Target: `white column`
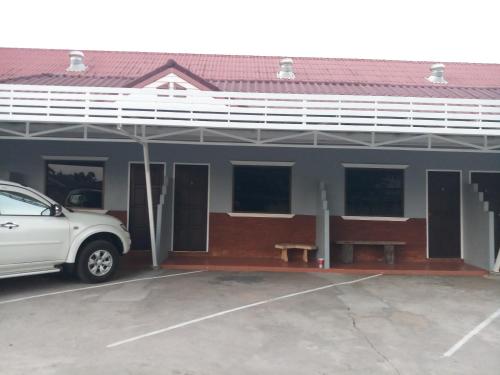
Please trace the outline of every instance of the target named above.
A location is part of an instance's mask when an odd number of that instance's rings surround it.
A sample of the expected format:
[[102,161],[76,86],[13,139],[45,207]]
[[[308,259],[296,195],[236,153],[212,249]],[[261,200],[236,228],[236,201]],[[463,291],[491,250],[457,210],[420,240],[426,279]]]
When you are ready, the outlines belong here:
[[152,262],[154,268],[158,267],[157,258],[156,240],[154,219],[153,202],[151,181],[150,168],[149,150],[148,143],[144,142],[142,144],[143,148],[144,158],[144,162],[145,176],[147,197],[148,211],[150,233],[150,237],[152,256]]
[[324,268],[329,270],[330,266],[330,226],[329,222],[330,216],[328,206],[326,185],[322,180],[319,185],[318,194],[317,210],[316,219],[316,244],[318,248],[318,256],[323,257],[324,261]]

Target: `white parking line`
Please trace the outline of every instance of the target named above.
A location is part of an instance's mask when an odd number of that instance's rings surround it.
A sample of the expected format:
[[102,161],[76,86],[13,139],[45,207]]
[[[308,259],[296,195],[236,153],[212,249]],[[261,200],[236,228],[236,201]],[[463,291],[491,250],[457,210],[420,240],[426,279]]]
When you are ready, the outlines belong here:
[[56,295],[69,293],[100,288],[130,283],[142,281],[152,280],[172,277],[193,274],[203,272],[207,272],[204,270],[199,270],[195,271],[192,271],[165,275],[139,278],[121,281],[101,284],[86,287],[70,289],[29,296],[6,300],[0,301],[0,305],[34,299],[44,297],[52,296]]
[[479,324],[467,334],[447,351],[443,355],[443,357],[450,357],[464,345],[473,337],[485,328],[497,318],[500,316],[500,308],[491,315]]
[[380,276],[383,274],[378,274],[367,277],[339,283],[330,284],[320,287],[289,294],[264,300],[219,312],[184,322],[151,332],[123,340],[107,345],[107,348],[111,348],[163,333],[187,326],[193,324],[225,315],[235,312],[282,300],[293,297],[311,293],[338,286],[352,284]]

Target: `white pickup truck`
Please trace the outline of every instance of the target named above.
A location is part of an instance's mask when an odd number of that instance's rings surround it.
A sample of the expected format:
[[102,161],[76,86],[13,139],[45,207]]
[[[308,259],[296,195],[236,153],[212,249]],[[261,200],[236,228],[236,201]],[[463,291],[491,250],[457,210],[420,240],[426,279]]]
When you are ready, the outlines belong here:
[[116,270],[120,256],[128,252],[130,248],[130,236],[126,228],[119,220],[108,215],[84,212],[75,212],[60,205],[48,197],[30,188],[12,182],[0,180],[0,278],[58,272],[64,269],[75,272],[83,282],[102,282],[110,279]]

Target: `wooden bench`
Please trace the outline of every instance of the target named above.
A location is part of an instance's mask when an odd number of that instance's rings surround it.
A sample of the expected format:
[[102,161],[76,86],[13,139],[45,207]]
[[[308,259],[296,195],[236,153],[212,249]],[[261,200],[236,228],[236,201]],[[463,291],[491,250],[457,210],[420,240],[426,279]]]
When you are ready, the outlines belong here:
[[302,250],[303,251],[303,255],[302,257],[303,261],[307,263],[309,259],[308,258],[308,254],[309,252],[317,250],[317,247],[313,245],[306,244],[292,243],[280,243],[275,245],[275,248],[281,250],[281,259],[286,262],[288,262],[288,251],[292,249]]
[[343,263],[353,263],[354,253],[354,245],[362,245],[383,246],[384,250],[384,259],[387,264],[394,264],[395,254],[395,246],[402,246],[406,245],[406,242],[396,241],[335,241],[336,244],[341,245],[341,259]]

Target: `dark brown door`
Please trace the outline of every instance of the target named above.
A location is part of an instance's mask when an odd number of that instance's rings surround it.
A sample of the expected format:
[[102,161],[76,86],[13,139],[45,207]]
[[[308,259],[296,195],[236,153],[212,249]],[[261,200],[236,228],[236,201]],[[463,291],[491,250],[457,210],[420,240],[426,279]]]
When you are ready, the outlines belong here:
[[[130,186],[129,209],[129,229],[132,241],[131,248],[137,250],[151,249],[148,214],[144,164],[135,163],[130,165]],[[153,200],[154,217],[156,221],[156,213],[164,177],[164,164],[150,164],[151,179]]]
[[429,244],[429,258],[461,258],[461,208],[460,193],[461,185],[460,172],[428,171],[428,222]]
[[208,165],[176,165],[175,168],[174,231],[174,236],[173,251],[207,251],[207,220],[208,198]]

